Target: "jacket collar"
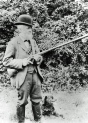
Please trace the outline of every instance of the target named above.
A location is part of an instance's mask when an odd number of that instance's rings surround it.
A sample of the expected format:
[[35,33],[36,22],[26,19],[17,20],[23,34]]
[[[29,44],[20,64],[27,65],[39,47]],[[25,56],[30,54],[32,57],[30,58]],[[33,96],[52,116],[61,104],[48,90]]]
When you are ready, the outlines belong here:
[[[25,52],[29,54],[29,51],[26,47],[24,43],[24,42],[20,36],[18,36],[18,44],[20,44],[22,48]],[[31,42],[32,49],[32,53],[34,56],[35,52],[35,48],[34,43],[35,42],[33,38]]]
[[20,36],[17,37],[19,37],[18,40],[18,44],[20,44],[20,45],[25,52],[29,54],[29,49],[26,47],[24,42]]

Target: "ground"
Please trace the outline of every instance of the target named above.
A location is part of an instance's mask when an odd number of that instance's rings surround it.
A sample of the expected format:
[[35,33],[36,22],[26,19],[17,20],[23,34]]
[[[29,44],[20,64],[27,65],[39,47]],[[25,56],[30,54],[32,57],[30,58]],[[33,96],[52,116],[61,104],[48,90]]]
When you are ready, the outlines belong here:
[[[43,123],[88,123],[88,88],[80,88],[79,90],[70,92],[71,91],[61,91],[49,93],[43,93],[43,98],[46,95],[53,95],[56,100],[54,103],[55,109],[57,113],[58,111],[59,116],[58,117],[54,116],[43,116],[43,120],[42,118]],[[15,112],[16,112],[16,103],[17,97],[16,99],[17,94],[15,89],[9,86],[6,87],[2,85],[0,85],[0,123],[17,123]],[[26,122],[24,123],[33,123],[33,118],[31,108],[31,104],[29,100],[29,104],[26,107]]]

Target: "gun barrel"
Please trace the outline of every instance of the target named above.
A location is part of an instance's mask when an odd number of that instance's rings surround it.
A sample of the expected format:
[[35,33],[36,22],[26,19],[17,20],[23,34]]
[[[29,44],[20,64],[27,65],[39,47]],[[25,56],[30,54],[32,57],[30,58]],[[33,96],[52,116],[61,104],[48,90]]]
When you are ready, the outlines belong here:
[[79,40],[84,38],[88,37],[88,34],[85,35],[77,38],[64,43],[58,45],[54,47],[47,50],[43,51],[37,54],[42,55],[50,51],[58,48],[68,44]]

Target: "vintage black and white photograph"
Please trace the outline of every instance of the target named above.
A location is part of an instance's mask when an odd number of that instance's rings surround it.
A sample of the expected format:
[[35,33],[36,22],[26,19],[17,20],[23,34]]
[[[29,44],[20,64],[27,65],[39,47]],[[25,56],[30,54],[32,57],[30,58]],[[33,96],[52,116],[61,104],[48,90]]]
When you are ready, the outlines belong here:
[[0,123],[88,123],[88,0],[0,0]]

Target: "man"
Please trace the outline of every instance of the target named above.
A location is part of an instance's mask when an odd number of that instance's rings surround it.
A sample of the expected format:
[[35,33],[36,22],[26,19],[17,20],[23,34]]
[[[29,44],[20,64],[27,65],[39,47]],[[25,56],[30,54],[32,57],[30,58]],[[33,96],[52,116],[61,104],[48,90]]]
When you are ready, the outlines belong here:
[[42,61],[42,57],[39,55],[35,55],[33,58],[33,55],[39,53],[39,51],[38,47],[36,43],[33,39],[32,30],[32,20],[31,16],[24,14],[22,15],[20,15],[16,23],[15,24],[17,27],[19,34],[15,37],[8,43],[3,61],[3,65],[7,67],[7,70],[10,76],[11,80],[11,84],[16,87],[17,91],[18,91],[18,95],[17,110],[18,123],[24,123],[25,121],[25,106],[27,105],[28,101],[28,96],[30,96],[30,98],[32,105],[32,109],[34,117],[34,121],[40,123],[41,119],[41,107],[40,102],[42,98],[41,93],[41,83],[43,79],[39,67]]

